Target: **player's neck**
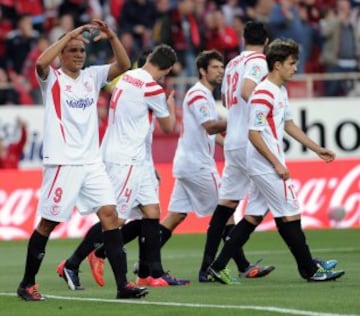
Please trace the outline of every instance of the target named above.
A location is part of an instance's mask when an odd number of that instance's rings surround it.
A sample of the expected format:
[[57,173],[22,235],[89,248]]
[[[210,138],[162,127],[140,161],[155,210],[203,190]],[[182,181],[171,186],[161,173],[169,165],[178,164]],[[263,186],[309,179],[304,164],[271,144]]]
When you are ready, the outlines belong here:
[[80,71],[76,71],[74,72],[67,69],[61,68],[62,72],[66,74],[68,76],[73,79],[77,79],[79,77],[80,73]]
[[214,91],[215,87],[216,86],[214,86],[206,80],[203,78],[201,80],[200,78],[200,83],[210,90],[212,92]]
[[276,71],[272,71],[274,72],[270,72],[267,77],[268,80],[279,87],[281,87],[285,83],[284,81],[279,75]]
[[254,52],[263,53],[264,49],[265,48],[261,45],[262,46],[258,45],[246,45],[244,48],[245,51],[252,51]]

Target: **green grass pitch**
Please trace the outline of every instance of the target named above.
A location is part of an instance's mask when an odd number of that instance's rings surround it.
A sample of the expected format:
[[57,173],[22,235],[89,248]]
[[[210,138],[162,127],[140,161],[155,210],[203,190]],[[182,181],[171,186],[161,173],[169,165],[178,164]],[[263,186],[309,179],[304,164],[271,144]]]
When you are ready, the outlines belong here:
[[[238,285],[230,286],[218,284],[201,284],[197,282],[197,274],[201,260],[204,241],[204,235],[174,235],[163,249],[162,254],[163,264],[175,277],[192,279],[189,286],[161,288],[150,288],[150,294],[143,300],[115,300],[115,286],[109,264],[105,268],[105,287],[99,287],[91,277],[87,262],[82,263],[80,278],[86,290],[74,292],[67,289],[65,282],[56,275],[56,267],[59,262],[70,255],[80,241],[76,239],[62,240],[49,240],[46,256],[37,279],[42,293],[49,298],[43,302],[24,302],[15,296],[15,292],[23,273],[26,248],[26,241],[0,241],[0,316],[7,316],[48,316],[145,315],[227,315],[292,315],[329,316],[360,315],[360,229],[338,230],[306,230],[307,239],[314,256],[327,259],[334,258],[339,261],[338,268],[346,271],[345,276],[337,281],[321,283],[309,283],[299,278],[293,258],[276,232],[256,232],[247,244],[245,249],[248,259],[253,262],[260,258],[264,259],[263,264],[273,264],[277,268],[268,276],[261,279],[241,279]],[[137,242],[132,242],[127,248],[129,270],[128,275],[129,280],[135,280],[131,269],[137,257]],[[232,261],[229,266],[235,277],[237,271]]]

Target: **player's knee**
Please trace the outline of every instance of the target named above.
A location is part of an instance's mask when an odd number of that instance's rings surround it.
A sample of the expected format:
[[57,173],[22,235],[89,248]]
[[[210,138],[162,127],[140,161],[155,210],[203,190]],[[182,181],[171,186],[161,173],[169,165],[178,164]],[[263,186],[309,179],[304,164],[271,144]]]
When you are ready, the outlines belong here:
[[256,226],[257,226],[262,222],[263,218],[263,216],[246,215],[243,217],[250,223]]

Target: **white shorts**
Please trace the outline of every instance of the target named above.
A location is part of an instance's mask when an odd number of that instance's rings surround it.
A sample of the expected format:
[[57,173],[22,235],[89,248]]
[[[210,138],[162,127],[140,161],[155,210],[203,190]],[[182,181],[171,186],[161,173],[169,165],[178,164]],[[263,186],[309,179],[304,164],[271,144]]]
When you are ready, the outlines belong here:
[[205,172],[197,174],[191,177],[177,178],[174,186],[169,205],[169,211],[176,213],[189,213],[193,211],[200,217],[211,215],[214,211],[218,202],[218,191],[220,183],[220,178],[217,171],[209,172],[211,171],[205,171]]
[[127,165],[110,163],[106,163],[106,170],[108,173],[115,192],[116,206],[119,218],[126,219],[124,220],[142,217],[141,211],[137,206],[142,205],[159,204],[157,185],[154,182],[154,168],[146,164],[142,165]]
[[239,201],[245,199],[248,193],[249,188],[250,184],[250,180],[247,173],[246,162],[246,148],[241,148],[236,150],[228,150],[224,152],[225,158],[225,164],[223,172],[221,181],[221,185],[219,193],[219,199],[229,200],[234,201]]
[[252,183],[250,191],[250,195],[248,205],[245,214],[249,215],[260,216],[264,216],[269,209],[274,217],[290,216],[300,214],[300,210],[298,200],[292,184],[291,179],[284,181],[276,174],[266,174],[250,176]]
[[38,207],[38,211],[41,216],[46,219],[57,222],[61,222],[68,221],[71,217],[75,204],[80,214],[84,215],[97,212],[101,206],[110,205],[116,205],[113,188],[106,172],[103,162],[86,165],[72,165],[44,166],[43,176]]

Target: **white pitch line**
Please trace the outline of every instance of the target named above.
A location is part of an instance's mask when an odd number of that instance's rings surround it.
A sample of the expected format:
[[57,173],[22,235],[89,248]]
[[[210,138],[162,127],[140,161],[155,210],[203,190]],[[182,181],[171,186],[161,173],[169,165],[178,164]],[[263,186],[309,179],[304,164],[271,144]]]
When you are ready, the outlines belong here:
[[[292,309],[288,309],[279,307],[271,306],[263,306],[241,305],[227,305],[205,304],[184,303],[174,302],[161,302],[141,300],[128,300],[110,299],[88,298],[72,297],[64,296],[48,295],[44,295],[45,297],[53,299],[64,300],[94,302],[114,303],[127,304],[147,305],[151,305],[173,307],[203,308],[222,309],[252,310],[260,311],[275,312],[281,314],[291,315],[312,316],[360,316],[359,314],[343,314],[322,312],[308,311]],[[0,291],[0,296],[17,296],[13,293],[1,293]]]

